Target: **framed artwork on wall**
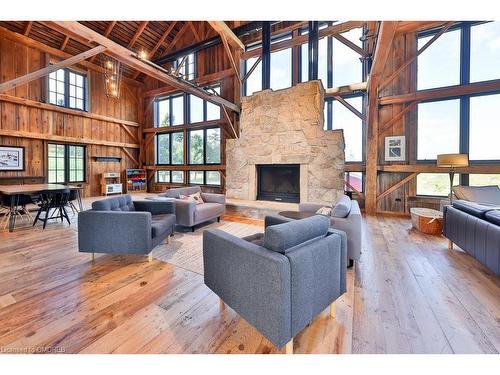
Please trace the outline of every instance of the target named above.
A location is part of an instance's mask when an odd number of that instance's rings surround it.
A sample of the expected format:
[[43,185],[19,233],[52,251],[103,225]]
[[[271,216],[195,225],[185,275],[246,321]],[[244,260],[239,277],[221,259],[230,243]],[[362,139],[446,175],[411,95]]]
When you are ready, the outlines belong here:
[[391,136],[389,137],[385,137],[385,161],[406,161],[405,143],[406,144],[405,140],[405,136]]
[[0,146],[0,171],[24,171],[24,147],[12,146]]

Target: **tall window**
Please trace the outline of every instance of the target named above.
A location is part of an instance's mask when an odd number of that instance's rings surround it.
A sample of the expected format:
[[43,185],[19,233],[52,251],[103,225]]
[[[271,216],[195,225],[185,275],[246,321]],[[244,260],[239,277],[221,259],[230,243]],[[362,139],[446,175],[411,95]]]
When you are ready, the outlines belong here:
[[193,53],[179,58],[172,63],[172,67],[174,70],[179,69],[179,73],[184,79],[189,80],[193,80],[196,76],[196,55]]
[[48,89],[49,103],[64,107],[87,111],[87,80],[85,75],[73,71],[66,68],[64,69],[60,69],[49,74],[49,82]]
[[85,181],[85,146],[58,144],[48,144],[48,155],[47,159],[48,169],[48,183],[60,183],[81,182]]
[[[260,61],[249,77],[247,79],[244,84],[246,95],[251,95],[255,92],[262,91],[262,62]],[[246,59],[245,64],[245,75],[253,67],[256,62],[258,58],[256,57]]]
[[191,130],[189,132],[189,164],[220,164],[221,159],[220,150],[220,128],[207,128],[209,129]]
[[155,102],[155,127],[162,127],[174,125],[180,125],[184,124],[184,94],[175,95],[160,99]]
[[[345,158],[346,162],[361,162],[363,159],[363,121],[338,101],[335,100],[326,102],[326,106],[331,106],[331,116],[327,115],[327,122],[325,125],[325,129],[343,129],[345,146]],[[363,112],[363,99],[360,95],[356,97],[348,98],[345,100],[360,112]]]
[[170,165],[168,164],[179,165],[184,164],[184,132],[174,132],[170,133],[158,134],[156,140],[156,163],[159,165]]
[[[417,139],[417,160],[434,162],[439,153],[468,153],[471,164],[487,161],[500,161],[500,151],[495,140],[500,138],[500,128],[497,124],[496,120],[500,114],[500,91],[481,94],[465,95],[456,98],[419,103],[418,108]],[[474,23],[464,21],[442,35],[427,49],[419,55],[417,62],[417,77],[419,90],[476,82],[500,78],[500,53],[494,42],[500,39],[500,22]],[[449,191],[449,180],[446,174],[433,173],[417,175],[417,194],[425,195],[446,196]],[[462,174],[459,179],[457,174],[453,185],[473,185],[495,181],[495,175],[472,175]],[[439,30],[432,30],[419,34],[418,45],[421,49]]]

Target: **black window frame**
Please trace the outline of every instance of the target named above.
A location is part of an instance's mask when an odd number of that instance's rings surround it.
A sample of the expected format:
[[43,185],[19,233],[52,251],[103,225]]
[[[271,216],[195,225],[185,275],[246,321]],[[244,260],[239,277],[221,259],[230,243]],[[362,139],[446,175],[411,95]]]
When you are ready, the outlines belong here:
[[[500,94],[500,90],[493,90],[480,93],[471,94],[421,101],[419,104],[452,100],[459,100],[459,153],[469,154],[470,146],[469,138],[470,130],[470,98],[477,97]],[[460,30],[460,85],[465,85],[470,83],[470,78],[471,28],[477,25],[483,24],[487,22],[460,22],[449,28],[446,32]],[[418,131],[419,127],[418,118],[418,105],[417,107],[417,116],[415,146],[415,159],[417,164],[434,164],[437,159],[418,159]],[[420,32],[416,36],[418,45],[418,39],[435,35],[442,29],[440,27]],[[488,160],[470,160],[469,164],[496,164],[500,163],[500,159],[492,159]],[[468,184],[468,174],[461,174],[460,181],[462,185]],[[473,83],[490,82],[488,81],[479,81]],[[417,70],[418,68],[418,58],[417,60]],[[454,86],[444,86],[448,88]],[[431,89],[441,88],[443,87],[437,87]]]
[[[196,186],[200,185],[203,186],[220,187],[222,184],[221,171],[219,170],[187,170],[187,185]],[[210,172],[218,172],[220,177],[219,184],[208,184],[207,181],[207,173]],[[191,182],[191,172],[202,172],[203,174],[203,183]]]
[[[180,165],[184,165],[184,162],[186,150],[183,150],[183,162],[181,163],[175,163],[175,165],[172,161],[172,139],[174,134],[181,134],[184,138],[184,131],[182,130],[178,130],[180,131],[175,131],[163,133],[160,133],[156,135],[156,142],[155,147],[156,151],[155,160],[155,165],[162,166],[176,165],[176,166]],[[168,136],[169,138],[169,150],[168,163],[160,163],[159,160],[159,149],[160,145],[159,138],[162,136]],[[183,138],[183,148],[184,148],[184,143],[185,143]]]
[[[188,148],[187,157],[187,165],[190,166],[216,165],[221,165],[222,161],[222,145],[220,145],[219,156],[219,163],[207,163],[207,130],[215,129],[219,129],[220,139],[220,143],[222,143],[222,130],[220,126],[210,126],[206,127],[197,129],[187,129],[187,150]],[[191,132],[196,131],[200,131],[201,129],[203,132],[203,163],[191,163],[191,151],[190,147],[191,139]]]
[[[85,112],[89,112],[89,104],[88,81],[88,74],[68,68],[61,68],[64,72],[64,105],[57,104],[50,101],[50,93],[54,91],[50,91],[50,73],[47,77],[47,98],[46,102],[49,104],[64,108]],[[70,106],[70,80],[69,78],[70,72],[74,74],[83,78],[83,109],[78,108]],[[57,74],[57,71],[53,72]]]
[[[75,183],[87,183],[87,149],[86,145],[77,144],[73,144],[59,143],[49,142],[47,145],[47,183],[60,183],[64,184]],[[60,146],[64,146],[64,182],[49,182],[49,159],[50,158],[48,150],[51,145]],[[83,163],[83,180],[70,180],[70,159],[71,159],[69,151],[70,147],[81,147],[83,150],[83,155],[82,159]]]
[[[197,54],[198,53],[194,52],[180,57],[175,60],[172,61],[171,66],[173,70],[177,69],[177,68],[184,57],[188,56],[187,58],[189,59],[189,55],[193,55],[193,63],[191,64],[186,64],[184,65],[185,71],[183,78],[189,81],[191,81],[197,78]],[[188,77],[192,74],[192,78]],[[190,67],[192,66],[192,72],[190,68]]]

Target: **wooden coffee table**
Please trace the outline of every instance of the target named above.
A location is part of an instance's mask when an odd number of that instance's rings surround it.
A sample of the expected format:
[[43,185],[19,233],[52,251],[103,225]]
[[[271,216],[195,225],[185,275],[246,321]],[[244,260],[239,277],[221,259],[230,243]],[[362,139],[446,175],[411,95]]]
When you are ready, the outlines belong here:
[[425,208],[411,208],[410,210],[412,223],[413,227],[418,230],[422,232],[427,234],[438,235],[442,234],[443,224],[443,216],[442,212],[433,209]]
[[278,213],[281,216],[292,219],[297,220],[307,218],[316,215],[316,213],[314,212],[308,212],[290,211],[282,211]]

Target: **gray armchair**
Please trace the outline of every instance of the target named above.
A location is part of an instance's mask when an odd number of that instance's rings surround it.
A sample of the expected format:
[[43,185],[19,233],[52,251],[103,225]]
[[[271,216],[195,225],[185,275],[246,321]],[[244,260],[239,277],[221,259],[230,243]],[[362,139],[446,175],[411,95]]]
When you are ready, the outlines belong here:
[[92,259],[94,259],[94,253],[141,254],[149,254],[149,261],[152,259],[151,252],[153,248],[159,244],[166,238],[170,241],[170,236],[173,235],[176,220],[174,202],[140,201],[133,201],[129,195],[124,195],[93,202],[91,210],[83,211],[78,213],[78,244],[80,252],[92,253]]
[[244,238],[239,238],[217,229],[207,229],[203,234],[204,281],[206,285],[226,303],[279,348],[286,346],[286,353],[293,352],[293,337],[311,322],[317,315],[330,305],[330,314],[334,316],[334,301],[346,291],[347,246],[345,234],[339,231],[329,230],[329,220],[320,215],[304,219],[266,227],[264,235],[255,235]]
[[[206,193],[202,192],[199,186],[169,189],[164,193],[159,194],[159,196],[164,197],[175,198],[177,224],[183,226],[190,227],[194,233],[194,226],[201,223],[211,220],[216,219],[220,222],[220,217],[225,213],[225,196],[222,194]],[[187,195],[196,193],[200,191],[202,199],[206,203],[200,204],[196,204],[195,202],[178,199],[180,195]]]
[[[347,245],[348,257],[351,265],[354,260],[359,260],[361,253],[361,240],[362,236],[361,219],[361,212],[357,201],[351,199],[344,195],[337,201],[332,210],[330,218],[329,216],[331,228],[341,230],[347,234]],[[299,206],[299,211],[310,212],[315,212],[323,206],[323,205],[315,203],[301,203]]]

